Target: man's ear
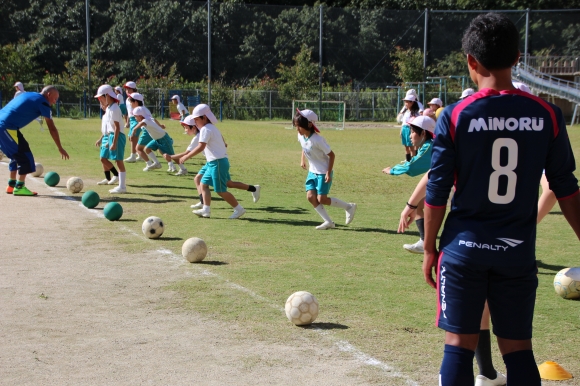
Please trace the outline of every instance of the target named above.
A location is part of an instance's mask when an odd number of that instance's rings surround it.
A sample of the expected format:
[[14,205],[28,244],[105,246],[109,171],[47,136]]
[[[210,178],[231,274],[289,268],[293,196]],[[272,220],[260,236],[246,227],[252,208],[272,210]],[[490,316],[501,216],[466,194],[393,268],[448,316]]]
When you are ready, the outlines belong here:
[[472,55],[468,54],[467,55],[467,63],[469,68],[474,71],[477,69],[479,63],[478,62]]

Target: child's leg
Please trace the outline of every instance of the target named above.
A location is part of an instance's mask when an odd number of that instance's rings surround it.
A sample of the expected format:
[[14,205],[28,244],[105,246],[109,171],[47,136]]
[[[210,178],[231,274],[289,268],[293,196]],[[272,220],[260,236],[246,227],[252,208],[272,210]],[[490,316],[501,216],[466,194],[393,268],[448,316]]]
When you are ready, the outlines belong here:
[[211,193],[209,189],[209,185],[204,184],[200,183],[201,195],[202,195],[204,208],[207,207],[209,208],[211,204]]
[[126,189],[126,171],[123,160],[117,160],[116,163],[119,170],[119,187],[122,189]]
[[480,328],[478,344],[475,351],[475,357],[479,370],[479,374],[482,375],[491,380],[495,380],[499,376],[493,365],[493,362],[491,352],[490,325],[490,314],[488,305],[486,301],[482,316]]
[[317,195],[316,190],[309,190],[307,193],[307,197],[308,201],[312,204],[315,210],[321,217],[325,223],[333,223],[332,219],[331,219],[326,210],[323,204],[319,199],[321,198],[326,199],[330,201],[325,195]]
[[[217,194],[225,200],[228,204],[234,208],[237,208],[239,204],[237,200],[231,193],[226,191],[227,192],[218,192]],[[205,195],[204,197],[204,203],[205,201]]]
[[136,151],[142,159],[147,160],[148,160],[146,153],[144,152],[145,146],[143,145],[137,145],[136,143]]

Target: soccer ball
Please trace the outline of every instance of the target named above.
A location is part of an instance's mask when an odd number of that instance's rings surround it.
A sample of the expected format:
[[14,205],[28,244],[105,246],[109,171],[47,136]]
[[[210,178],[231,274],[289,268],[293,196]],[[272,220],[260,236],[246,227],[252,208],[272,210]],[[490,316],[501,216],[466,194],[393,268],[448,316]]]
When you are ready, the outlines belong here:
[[182,247],[182,254],[184,258],[188,261],[192,263],[196,262],[200,262],[206,257],[207,253],[207,245],[203,240],[199,238],[193,237],[185,241]]
[[285,312],[288,319],[294,324],[298,326],[309,325],[317,318],[319,310],[319,305],[317,299],[310,293],[306,291],[299,291],[292,294],[287,300],[285,306]]
[[44,171],[44,169],[42,165],[43,164],[38,163],[35,163],[35,168],[36,168],[35,172],[32,173],[32,176],[37,177],[43,176],[42,175]]
[[67,182],[66,186],[68,190],[72,193],[78,193],[83,190],[84,184],[80,177],[71,177]]
[[163,234],[164,230],[164,224],[161,218],[152,216],[144,220],[142,227],[142,231],[145,236],[150,239],[154,239],[158,238]]
[[554,279],[554,286],[556,293],[565,299],[580,299],[580,267],[572,267],[563,269],[557,273]]

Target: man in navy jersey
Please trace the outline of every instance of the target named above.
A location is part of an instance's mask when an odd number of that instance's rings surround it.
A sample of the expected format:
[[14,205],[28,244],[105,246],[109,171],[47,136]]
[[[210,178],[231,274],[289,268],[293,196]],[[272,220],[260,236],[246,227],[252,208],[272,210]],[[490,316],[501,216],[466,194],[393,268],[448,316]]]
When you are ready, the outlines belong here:
[[[559,108],[537,97],[513,88],[510,69],[519,59],[519,34],[513,23],[503,15],[491,13],[476,17],[465,32],[462,42],[471,78],[479,88],[478,92],[446,108],[437,121],[425,206],[425,238],[423,270],[426,282],[438,291],[437,325],[446,331],[444,355],[440,372],[440,386],[473,386],[473,358],[478,339],[482,312],[486,298],[489,305],[495,334],[507,369],[507,385],[512,386],[536,386],[541,384],[532,349],[532,322],[537,284],[535,248],[538,188],[543,170],[566,218],[580,239],[580,199],[577,180],[573,174],[575,163],[562,114]],[[456,189],[440,240],[438,255],[436,246],[436,238],[443,221],[450,191],[454,185]],[[435,268],[438,272],[434,281],[432,272]]]
[[[31,192],[25,185],[26,175],[36,170],[33,156],[28,144],[20,130],[34,120],[40,116],[45,117],[50,134],[64,160],[69,158],[67,152],[62,148],[58,131],[52,119],[51,106],[59,99],[59,93],[55,86],[45,86],[41,93],[25,92],[16,97],[0,110],[0,148],[11,160],[9,167],[10,175],[6,192],[18,196],[35,196],[36,192]],[[15,178],[18,171],[18,180]]]

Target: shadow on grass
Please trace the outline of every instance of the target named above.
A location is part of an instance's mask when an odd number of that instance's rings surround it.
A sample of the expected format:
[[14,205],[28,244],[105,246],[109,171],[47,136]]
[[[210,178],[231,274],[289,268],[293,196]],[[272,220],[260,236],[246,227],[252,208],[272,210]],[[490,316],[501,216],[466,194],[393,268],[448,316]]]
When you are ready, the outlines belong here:
[[160,240],[169,241],[180,241],[184,239],[180,237],[164,237],[163,236],[159,237]]
[[121,219],[115,221],[124,222],[137,222],[137,220],[133,219],[125,219],[121,218]]
[[405,233],[399,233],[395,230],[386,229],[382,228],[371,228],[357,227],[353,227],[341,226],[339,229],[346,231],[357,232],[369,232],[382,233],[394,235],[400,235],[402,236],[407,235],[420,237],[420,233],[416,231],[405,231]]
[[[130,203],[134,202],[139,203],[156,203],[154,204],[169,203],[183,202],[186,200],[178,199],[169,199],[159,200],[155,199],[135,198],[131,198],[124,196],[123,197],[119,196],[110,196],[112,197],[101,198],[101,202],[116,202],[123,203],[125,202]],[[166,196],[158,195],[161,197],[168,197]],[[178,196],[172,196],[175,197],[180,197]]]
[[334,323],[325,323],[322,322],[318,323],[312,323],[311,325],[303,326],[298,326],[306,329],[323,330],[332,330],[337,329],[344,330],[349,329],[349,327],[345,325]]
[[214,266],[228,265],[230,263],[219,261],[204,261],[206,260],[199,262],[193,264],[211,265]]
[[252,211],[259,211],[270,212],[288,214],[302,214],[311,212],[303,208],[294,208],[294,209],[282,207],[268,206],[269,207],[252,208]]
[[[130,187],[140,188],[159,189],[166,189],[169,187],[166,185],[139,185],[131,184]],[[171,186],[171,189],[183,189],[190,190],[194,189],[195,191],[195,185],[194,183],[191,187],[173,186]]]
[[319,221],[317,222],[313,221],[295,220],[273,219],[260,219],[248,218],[244,217],[240,219],[250,222],[256,222],[270,224],[282,224],[296,226],[306,226],[311,227],[320,225],[322,223]]
[[552,215],[563,215],[563,212],[559,211],[552,211],[554,212],[550,212],[547,214]]
[[[541,261],[543,260],[537,260],[537,266],[539,269],[541,268],[555,272],[558,272],[563,269],[568,267],[560,265],[556,265],[548,264]],[[553,273],[549,272],[538,272],[538,274],[549,275],[553,275]]]

